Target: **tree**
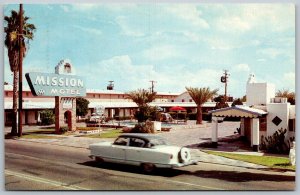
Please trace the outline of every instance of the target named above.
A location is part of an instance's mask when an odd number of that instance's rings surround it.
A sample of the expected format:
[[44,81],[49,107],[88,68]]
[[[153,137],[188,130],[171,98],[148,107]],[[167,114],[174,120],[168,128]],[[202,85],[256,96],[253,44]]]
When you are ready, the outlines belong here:
[[[24,12],[20,13],[16,12],[17,11],[11,10],[11,16],[4,16],[5,23],[4,32],[6,33],[5,40],[5,46],[7,47],[9,60],[10,68],[13,73],[13,111],[11,135],[17,135],[17,112],[18,86],[18,82],[19,76],[18,78],[19,64],[20,64],[19,59],[20,48],[23,47],[21,55],[25,58],[26,51],[29,41],[33,39],[33,33],[36,29],[34,25],[27,22],[29,18],[24,15]],[[22,14],[22,18],[23,24],[22,34],[19,34],[19,30],[20,22],[19,23],[20,14]]]
[[209,87],[199,88],[186,87],[186,89],[191,97],[193,99],[197,106],[197,120],[196,124],[202,124],[202,105],[210,99],[212,99],[217,93],[218,89],[215,89],[211,91]]
[[233,107],[234,106],[239,105],[243,105],[243,103],[240,98],[236,99],[235,99],[232,104],[231,106]]
[[290,105],[295,105],[295,93],[293,92],[289,92],[289,90],[287,89],[281,89],[283,90],[279,90],[276,92],[276,96],[279,97],[283,97],[288,99],[286,100],[292,104]]
[[242,102],[246,102],[247,101],[246,96],[245,94],[241,99]]
[[128,92],[130,93],[126,93],[127,97],[125,98],[130,99],[138,105],[138,113],[137,111],[136,116],[138,120],[138,122],[142,122],[146,120],[149,116],[148,116],[151,111],[150,110],[150,106],[147,104],[155,100],[156,96],[156,92],[150,92],[144,89],[137,89],[139,90]]
[[40,112],[41,122],[42,125],[50,125],[54,123],[55,121],[55,116],[52,110],[45,109],[47,110],[44,110]]
[[85,116],[88,112],[88,106],[90,102],[87,99],[79,97],[80,98],[76,98],[76,116]]
[[215,96],[214,100],[216,103],[215,109],[217,109],[229,107],[228,103],[226,102],[225,101],[225,96],[224,95],[220,95],[216,97]]

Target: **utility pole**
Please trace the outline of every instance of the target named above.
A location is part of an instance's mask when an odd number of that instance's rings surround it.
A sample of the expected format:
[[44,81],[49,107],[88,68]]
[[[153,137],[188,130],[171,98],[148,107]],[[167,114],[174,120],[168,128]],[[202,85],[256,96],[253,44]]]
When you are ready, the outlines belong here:
[[22,70],[23,52],[23,15],[23,6],[24,5],[20,4],[19,17],[19,37],[18,35],[19,47],[20,47],[19,50],[19,108],[18,117],[19,121],[18,126],[19,124],[18,131],[18,136],[21,137],[22,135],[22,105],[23,101],[22,96],[23,91],[22,80]]
[[148,82],[151,82],[151,86],[150,91],[152,94],[154,91],[154,83],[156,83],[156,81],[152,80]]
[[221,77],[221,82],[224,83],[225,83],[225,91],[224,100],[226,103],[227,99],[227,88],[228,76],[230,76],[230,74],[228,74],[228,70],[224,70],[224,74],[223,72],[224,76]]

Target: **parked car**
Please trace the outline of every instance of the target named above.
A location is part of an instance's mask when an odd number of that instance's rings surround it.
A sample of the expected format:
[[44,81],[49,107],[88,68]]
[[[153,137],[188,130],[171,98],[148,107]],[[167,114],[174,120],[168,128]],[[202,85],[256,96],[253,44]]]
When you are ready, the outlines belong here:
[[100,123],[98,122],[102,123],[106,123],[105,122],[106,119],[104,115],[97,115],[94,113],[93,113],[89,120],[90,123]]
[[197,164],[197,161],[191,160],[191,155],[189,149],[185,147],[172,146],[167,144],[165,140],[161,137],[151,134],[128,133],[124,133],[117,138],[113,143],[109,142],[104,142],[96,143],[89,145],[90,153],[90,158],[97,160],[95,161],[106,162],[120,163],[141,166],[145,172],[150,172],[157,168],[172,168],[185,166],[193,164]]
[[160,121],[163,122],[172,122],[173,120],[172,116],[168,113],[161,113],[160,117]]

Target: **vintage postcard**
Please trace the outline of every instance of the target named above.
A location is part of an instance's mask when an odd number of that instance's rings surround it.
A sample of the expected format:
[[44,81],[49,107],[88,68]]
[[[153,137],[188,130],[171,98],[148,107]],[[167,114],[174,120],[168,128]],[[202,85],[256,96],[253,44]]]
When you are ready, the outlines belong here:
[[277,190],[292,191],[296,189],[295,144],[295,4],[241,4],[167,3],[140,3],[56,4],[8,4],[4,6],[4,55],[4,82],[5,178],[4,182],[6,191],[43,190],[91,190],[120,191],[137,190],[160,191],[164,190],[175,191]]

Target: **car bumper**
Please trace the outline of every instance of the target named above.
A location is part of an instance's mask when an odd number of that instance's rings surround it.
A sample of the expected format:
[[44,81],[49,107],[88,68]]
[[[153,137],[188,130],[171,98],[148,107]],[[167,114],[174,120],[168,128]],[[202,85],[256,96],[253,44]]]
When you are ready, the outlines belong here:
[[163,168],[177,168],[186,166],[191,165],[197,165],[197,162],[199,161],[193,160],[190,161],[185,163],[168,164],[156,164],[156,167]]

